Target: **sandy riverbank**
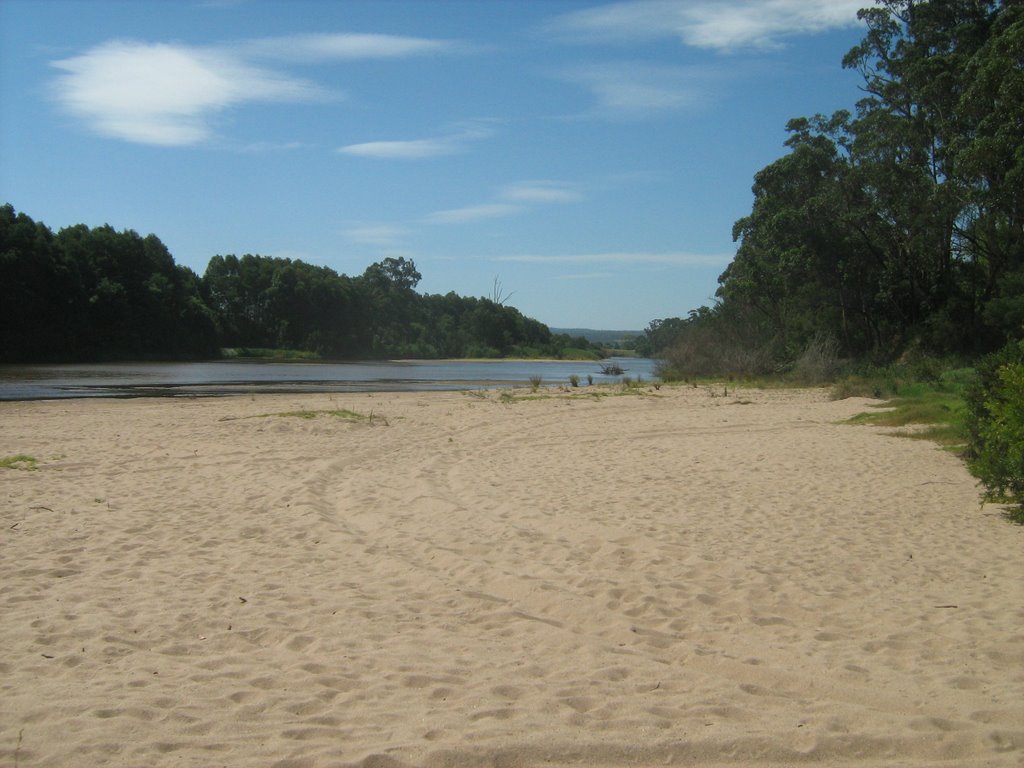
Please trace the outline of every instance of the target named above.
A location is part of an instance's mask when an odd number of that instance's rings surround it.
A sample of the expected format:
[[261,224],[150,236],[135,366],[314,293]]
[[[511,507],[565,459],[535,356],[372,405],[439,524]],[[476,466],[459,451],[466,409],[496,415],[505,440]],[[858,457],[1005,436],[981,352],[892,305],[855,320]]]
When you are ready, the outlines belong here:
[[[665,387],[647,396],[532,400],[503,404],[496,393],[271,396],[215,399],[0,403],[0,455],[29,454],[40,460],[36,471],[0,470],[0,764],[14,766],[433,766],[638,765],[1020,766],[1024,753],[1024,531],[979,505],[976,485],[957,459],[924,442],[889,438],[880,430],[837,423],[866,408],[866,400],[829,401],[823,392],[716,391]],[[302,409],[373,413],[373,421],[262,415]]]

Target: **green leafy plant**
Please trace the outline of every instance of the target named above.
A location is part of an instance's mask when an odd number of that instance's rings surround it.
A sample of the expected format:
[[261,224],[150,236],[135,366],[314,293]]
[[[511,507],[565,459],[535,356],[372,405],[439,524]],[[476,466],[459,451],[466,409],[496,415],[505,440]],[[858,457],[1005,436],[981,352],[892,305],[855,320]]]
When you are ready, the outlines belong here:
[[1020,524],[1024,524],[1024,341],[1010,344],[1002,350],[982,360],[978,366],[978,381],[969,391],[967,397],[967,421],[970,438],[969,463],[971,469],[987,488],[985,499],[989,501],[1011,503],[1016,506],[1009,513],[1010,518]]

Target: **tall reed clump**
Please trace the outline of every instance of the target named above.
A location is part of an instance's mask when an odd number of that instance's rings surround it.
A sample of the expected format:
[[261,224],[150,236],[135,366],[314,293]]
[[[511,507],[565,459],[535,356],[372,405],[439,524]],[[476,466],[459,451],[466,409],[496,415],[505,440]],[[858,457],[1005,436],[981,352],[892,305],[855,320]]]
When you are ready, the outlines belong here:
[[817,334],[808,343],[803,351],[795,361],[790,372],[790,376],[795,382],[805,385],[819,385],[833,382],[840,369],[839,350],[839,343],[833,336],[826,334]]
[[529,380],[533,392],[537,392],[541,385],[543,380],[541,376],[537,375],[530,375]]
[[656,375],[664,381],[679,381],[699,377],[739,376],[744,377],[764,375],[776,371],[776,349],[769,340],[763,343],[758,339],[737,338],[711,327],[695,326],[679,336],[673,346],[664,352],[655,371]]

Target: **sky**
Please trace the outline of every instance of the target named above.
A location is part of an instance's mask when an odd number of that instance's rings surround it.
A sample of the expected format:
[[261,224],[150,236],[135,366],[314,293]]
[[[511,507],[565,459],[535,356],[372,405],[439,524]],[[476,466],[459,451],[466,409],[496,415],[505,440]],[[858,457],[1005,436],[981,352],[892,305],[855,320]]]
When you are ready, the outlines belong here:
[[736,252],[731,226],[751,211],[753,175],[784,154],[788,119],[852,107],[861,95],[859,74],[841,68],[842,57],[864,34],[855,12],[869,0],[122,0],[0,0],[0,201],[57,230],[80,223],[158,235],[178,262],[202,275],[211,256],[248,253],[302,260],[354,276],[386,257],[412,259],[423,276],[418,291],[499,298],[552,327],[641,330],[656,318],[679,317],[713,301],[718,278]]

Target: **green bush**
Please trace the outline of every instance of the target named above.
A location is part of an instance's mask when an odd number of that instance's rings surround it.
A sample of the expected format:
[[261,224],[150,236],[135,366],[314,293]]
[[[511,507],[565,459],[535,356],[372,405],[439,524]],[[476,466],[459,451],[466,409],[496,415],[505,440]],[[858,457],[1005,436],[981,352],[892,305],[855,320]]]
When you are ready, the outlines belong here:
[[969,459],[971,470],[987,487],[986,499],[996,501],[1013,502],[1017,507],[1010,515],[1017,523],[1024,523],[1024,341],[1012,343],[998,352],[981,360],[977,368],[977,380],[967,393],[968,427],[970,436]]

